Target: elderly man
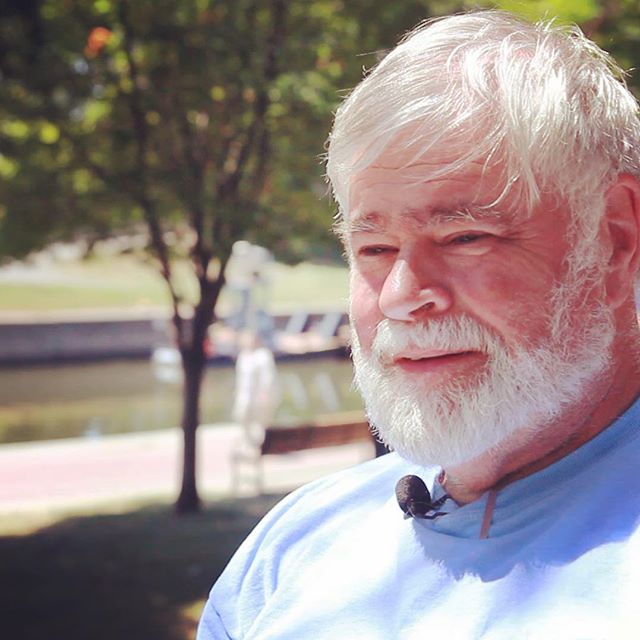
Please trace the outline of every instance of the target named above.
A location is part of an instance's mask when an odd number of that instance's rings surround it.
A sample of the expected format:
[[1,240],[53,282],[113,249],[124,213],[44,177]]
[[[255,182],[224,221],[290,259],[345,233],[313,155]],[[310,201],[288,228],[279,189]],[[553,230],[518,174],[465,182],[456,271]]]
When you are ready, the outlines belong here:
[[340,229],[350,261],[354,365],[371,423],[394,453],[297,490],[273,510],[249,537],[212,590],[200,627],[200,638],[321,639],[599,639],[636,638],[640,632],[640,402],[639,340],[634,291],[640,246],[640,126],[635,103],[612,60],[576,30],[524,23],[506,14],[491,12],[455,16],[423,25],[409,35],[358,85],[338,111],[329,145],[328,172],[341,213]]

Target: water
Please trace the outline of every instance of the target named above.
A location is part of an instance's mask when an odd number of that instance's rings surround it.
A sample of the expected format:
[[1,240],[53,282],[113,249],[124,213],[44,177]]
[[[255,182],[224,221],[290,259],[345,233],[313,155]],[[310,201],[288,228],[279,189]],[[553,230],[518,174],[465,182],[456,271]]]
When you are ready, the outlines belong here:
[[[115,362],[0,369],[0,443],[33,441],[77,437],[98,437],[102,435],[163,429],[178,426],[182,401],[179,369],[169,367],[159,368],[146,361],[119,361]],[[322,414],[359,409],[363,406],[352,386],[352,373],[350,360],[327,358],[277,364],[282,391],[282,400],[276,418],[277,423],[292,423]],[[234,387],[234,367],[214,367],[207,370],[202,393],[202,423],[229,421]]]

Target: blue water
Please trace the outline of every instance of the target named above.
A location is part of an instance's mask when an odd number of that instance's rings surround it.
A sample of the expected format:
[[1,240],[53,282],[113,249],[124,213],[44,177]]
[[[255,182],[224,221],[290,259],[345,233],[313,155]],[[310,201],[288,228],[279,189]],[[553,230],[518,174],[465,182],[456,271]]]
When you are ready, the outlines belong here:
[[[0,369],[0,443],[33,441],[77,437],[99,437],[106,434],[154,430],[174,427],[179,424],[181,404],[180,370],[169,368],[159,369],[146,361],[135,360],[114,362]],[[360,398],[352,388],[351,362],[346,359],[328,358],[277,364],[282,393],[282,400],[275,420],[281,423],[291,423],[318,415],[362,408]],[[234,367],[215,367],[207,370],[202,393],[202,423],[229,421],[234,385]]]

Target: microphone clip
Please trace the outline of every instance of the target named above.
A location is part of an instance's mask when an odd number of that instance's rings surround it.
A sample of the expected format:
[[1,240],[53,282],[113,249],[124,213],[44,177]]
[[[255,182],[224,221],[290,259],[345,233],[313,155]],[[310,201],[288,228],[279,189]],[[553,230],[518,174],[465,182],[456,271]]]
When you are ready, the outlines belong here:
[[395,491],[397,500],[400,507],[404,514],[404,518],[434,519],[446,514],[437,510],[451,497],[447,494],[436,500],[432,500],[430,493],[422,479],[414,475],[408,475],[401,478],[396,485]]

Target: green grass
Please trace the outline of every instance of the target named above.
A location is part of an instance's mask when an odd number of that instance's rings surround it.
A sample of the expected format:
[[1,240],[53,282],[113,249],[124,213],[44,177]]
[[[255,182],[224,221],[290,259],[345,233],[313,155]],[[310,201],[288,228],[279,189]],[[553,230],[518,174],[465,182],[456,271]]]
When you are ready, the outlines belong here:
[[12,280],[7,278],[0,279],[0,311],[43,311],[65,309],[117,307],[153,306],[167,306],[168,300],[162,281],[152,268],[129,256],[120,256],[113,258],[97,258],[81,262],[57,263],[35,269],[25,280],[18,277]]
[[138,307],[142,306],[161,307],[167,303],[161,291],[156,290],[152,287],[138,290],[124,284],[121,288],[111,287],[98,284],[94,286],[72,285],[53,285],[37,284],[21,285],[10,283],[1,283],[0,288],[0,309],[6,311],[40,311],[73,309],[127,307]]
[[216,502],[197,515],[177,518],[168,504],[122,505],[102,513],[56,515],[38,514],[16,515],[0,524],[0,600],[3,604],[2,637],[29,640],[52,638],[58,640],[112,640],[119,637],[140,640],[192,640],[200,613],[210,586],[240,543],[261,517],[282,496],[264,496]]
[[272,297],[274,306],[298,305],[302,302],[310,305],[337,305],[346,307],[348,295],[348,273],[346,267],[340,266],[318,265],[307,263],[302,263],[293,267],[277,264],[273,266],[272,287]]
[[[133,256],[123,255],[109,258],[99,257],[80,262],[56,263],[36,269],[27,276],[2,277],[0,270],[0,312],[27,312],[32,313],[67,310],[121,308],[130,309],[169,308],[169,299],[165,283],[152,266],[145,264]],[[264,295],[271,310],[299,305],[344,305],[347,296],[348,280],[346,267],[303,263],[293,267],[280,264],[273,265],[269,273],[270,281]],[[187,300],[195,300],[196,285],[185,263],[175,265],[180,290]],[[234,293],[227,289],[221,299],[222,310],[233,307],[237,303]]]

